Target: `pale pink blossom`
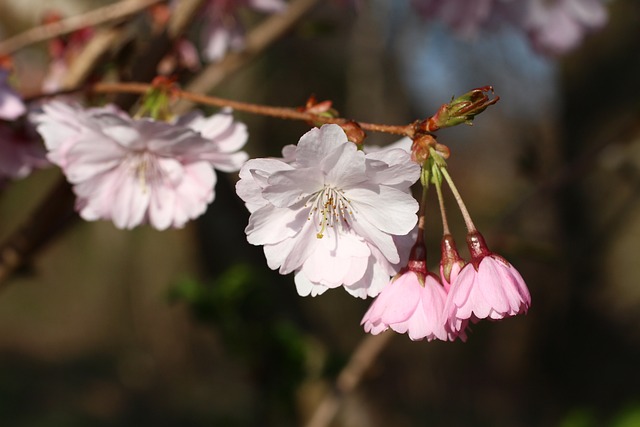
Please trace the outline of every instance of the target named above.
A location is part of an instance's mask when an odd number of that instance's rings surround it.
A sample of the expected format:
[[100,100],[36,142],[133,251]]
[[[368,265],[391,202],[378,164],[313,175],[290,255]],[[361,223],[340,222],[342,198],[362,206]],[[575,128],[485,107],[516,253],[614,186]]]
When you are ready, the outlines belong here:
[[469,321],[475,322],[485,318],[497,320],[527,312],[531,302],[531,297],[528,289],[523,279],[516,269],[503,258],[489,251],[480,233],[475,232],[469,234],[468,241],[472,259],[460,272],[452,284],[448,294],[444,310],[448,329],[454,333],[464,329]]
[[283,11],[286,7],[286,3],[282,0],[209,0],[206,6],[204,14],[205,20],[202,32],[203,55],[209,61],[216,61],[222,58],[229,49],[237,50],[243,47],[244,43],[244,30],[238,15],[238,9],[242,7],[249,7],[257,11],[265,13],[275,13]]
[[46,152],[34,131],[32,134],[23,129],[17,129],[7,124],[0,123],[0,182],[7,178],[12,179],[17,179],[26,177],[31,173],[33,169],[45,167],[49,164],[46,158]]
[[26,108],[22,100],[13,88],[11,88],[7,81],[10,72],[7,69],[0,67],[0,119],[9,120],[14,120],[26,112]]
[[352,295],[364,298],[377,295],[391,276],[396,273],[401,260],[406,259],[412,238],[410,234],[417,221],[416,212],[419,205],[407,191],[419,176],[419,166],[411,162],[407,151],[394,149],[365,154],[347,139],[345,132],[338,125],[325,125],[318,129],[312,129],[301,138],[298,145],[284,147],[282,159],[256,159],[248,161],[240,172],[237,193],[244,200],[251,215],[246,231],[248,241],[255,245],[263,245],[269,267],[283,274],[295,272],[295,284],[300,295],[319,295],[328,289],[343,286]]
[[77,209],[85,220],[107,219],[113,221],[116,227],[130,229],[146,222],[158,229],[183,226],[189,220],[200,216],[213,199],[216,176],[213,167],[226,171],[238,170],[247,157],[245,153],[236,151],[245,144],[247,136],[245,126],[234,121],[228,113],[219,114],[206,118],[197,113],[178,119],[174,124],[147,119],[133,119],[113,106],[86,109],[57,102],[43,105],[43,112],[33,117],[49,151],[49,159],[62,168],[77,196]]

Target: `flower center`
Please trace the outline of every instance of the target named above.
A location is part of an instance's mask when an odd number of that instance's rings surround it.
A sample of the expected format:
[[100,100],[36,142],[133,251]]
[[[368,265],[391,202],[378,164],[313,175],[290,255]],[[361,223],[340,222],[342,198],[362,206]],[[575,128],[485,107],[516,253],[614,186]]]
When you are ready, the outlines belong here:
[[155,155],[145,151],[131,153],[127,158],[127,162],[130,168],[136,176],[144,192],[148,190],[149,186],[161,180],[163,175],[163,172],[158,163]]
[[305,206],[311,206],[309,213],[308,220],[312,220],[316,223],[318,230],[316,236],[319,240],[324,237],[325,229],[332,228],[338,231],[347,231],[350,227],[349,222],[354,220],[354,210],[349,199],[345,197],[343,191],[326,185],[323,189],[313,194]]

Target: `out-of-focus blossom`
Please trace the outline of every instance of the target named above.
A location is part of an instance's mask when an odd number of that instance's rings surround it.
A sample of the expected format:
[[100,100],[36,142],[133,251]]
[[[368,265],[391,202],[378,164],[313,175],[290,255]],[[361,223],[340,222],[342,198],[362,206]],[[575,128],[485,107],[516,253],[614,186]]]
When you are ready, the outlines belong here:
[[284,147],[282,159],[256,159],[248,161],[241,171],[236,190],[252,213],[246,231],[249,243],[263,246],[269,266],[283,274],[294,272],[297,289],[300,295],[319,295],[328,289],[343,286],[352,295],[364,298],[377,295],[391,275],[395,274],[402,258],[406,258],[412,238],[409,234],[415,226],[418,204],[408,192],[409,187],[417,180],[420,168],[411,162],[407,152],[400,149],[382,150],[368,155],[356,149],[356,145],[348,141],[345,133],[338,125],[325,125],[318,129],[312,129],[301,138],[298,145]]
[[13,120],[22,115],[26,112],[26,108],[21,98],[9,85],[7,81],[10,71],[0,66],[0,119],[9,120]]
[[425,18],[441,21],[462,36],[476,36],[480,30],[497,27],[501,23],[519,28],[527,34],[533,47],[539,52],[550,55],[559,55],[567,52],[579,45],[586,33],[600,28],[607,22],[607,11],[602,0],[435,0],[413,0],[412,4]]
[[495,1],[496,0],[414,0],[412,2],[415,8],[422,16],[432,19],[438,19],[461,35],[467,37],[475,35],[482,26],[486,24],[491,17]]
[[208,0],[204,14],[205,20],[202,35],[203,55],[207,60],[212,62],[221,59],[229,49],[239,49],[243,47],[244,41],[244,31],[239,19],[238,13],[238,9],[242,7],[248,7],[260,12],[267,13],[275,13],[283,11],[286,7],[286,3],[282,0]]
[[42,107],[43,112],[33,117],[49,151],[48,158],[61,167],[78,198],[77,208],[84,219],[91,220],[103,219],[112,220],[117,227],[129,229],[146,222],[156,228],[181,227],[189,220],[200,216],[214,197],[215,174],[213,166],[226,171],[238,170],[248,156],[236,151],[245,144],[247,136],[245,125],[235,122],[227,112],[204,118],[196,113],[179,119],[175,124],[145,119],[135,120],[113,106],[87,109],[52,101]]
[[529,1],[523,19],[523,26],[527,32],[532,44],[537,50],[547,54],[558,55],[570,51],[579,45],[586,33],[596,30],[604,26],[607,20],[607,11],[601,0],[563,0],[539,1]]
[[24,130],[16,130],[14,127],[4,123],[0,123],[0,182],[6,179],[16,179],[23,178],[29,175],[33,169],[46,167],[49,163],[46,159],[46,151],[33,131],[33,136]]
[[523,279],[516,269],[503,258],[489,251],[481,235],[477,231],[469,234],[467,239],[471,255],[471,261],[461,270],[456,279],[452,282],[447,298],[444,310],[448,328],[451,332],[455,333],[464,329],[469,321],[475,322],[486,318],[497,320],[527,312],[531,302],[531,296]]

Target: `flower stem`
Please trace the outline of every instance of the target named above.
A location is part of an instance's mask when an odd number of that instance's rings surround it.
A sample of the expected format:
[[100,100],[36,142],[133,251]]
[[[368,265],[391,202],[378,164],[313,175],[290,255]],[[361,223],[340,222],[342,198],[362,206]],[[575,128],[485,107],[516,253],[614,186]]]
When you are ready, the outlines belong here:
[[428,187],[428,182],[422,186],[422,194],[419,207],[418,216],[418,235],[416,240],[416,244],[420,244],[424,243],[425,228],[426,218],[425,220],[426,214],[426,210]]
[[443,235],[451,234],[450,231],[444,203],[443,195],[441,186],[441,182],[439,182],[435,185],[438,198],[443,228]]
[[464,203],[461,196],[451,178],[446,167],[439,167],[440,171],[449,185],[458,205],[464,219],[467,229],[469,233],[476,232],[476,228]]

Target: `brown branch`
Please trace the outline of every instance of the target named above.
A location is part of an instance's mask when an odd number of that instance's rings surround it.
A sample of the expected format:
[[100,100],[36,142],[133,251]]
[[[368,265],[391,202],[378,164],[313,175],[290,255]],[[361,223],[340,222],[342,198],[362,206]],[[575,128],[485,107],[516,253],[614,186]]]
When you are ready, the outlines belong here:
[[335,391],[327,393],[307,423],[305,427],[325,427],[329,425],[338,411],[341,403],[343,399],[357,388],[366,372],[368,371],[395,334],[389,331],[378,335],[368,335],[362,340],[354,351],[348,363],[342,370],[338,376],[335,383]]
[[[326,124],[330,123],[342,125],[352,121],[348,119],[320,116],[315,114],[299,111],[293,108],[277,107],[249,103],[183,91],[175,91],[176,95],[181,98],[198,104],[220,107],[228,107],[239,111],[285,119],[317,122]],[[96,93],[115,93],[144,94],[154,87],[150,84],[131,82],[125,83],[99,83],[89,86],[85,90]],[[410,136],[414,133],[413,123],[406,125],[391,125],[357,122],[360,127],[365,130]]]
[[83,14],[74,16],[55,22],[32,28],[0,42],[0,56],[8,55],[28,45],[60,36],[87,27],[94,26],[99,24],[118,20],[137,13],[142,10],[148,7],[167,0],[126,0],[93,10]]
[[73,209],[73,201],[75,197],[65,179],[60,178],[46,197],[18,230],[14,232],[2,245],[0,251],[0,290],[4,289],[7,283],[6,279],[18,268],[23,264],[26,255],[37,250],[47,243],[50,239],[69,224],[73,218],[77,218]]

